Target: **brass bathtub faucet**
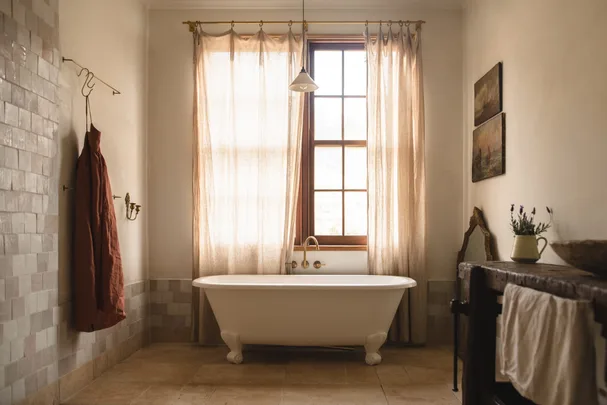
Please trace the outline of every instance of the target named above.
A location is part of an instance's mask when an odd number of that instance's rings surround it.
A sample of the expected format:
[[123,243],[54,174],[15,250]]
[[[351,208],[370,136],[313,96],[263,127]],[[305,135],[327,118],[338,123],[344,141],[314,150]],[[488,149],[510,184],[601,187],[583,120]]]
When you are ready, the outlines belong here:
[[309,267],[309,263],[307,260],[307,248],[309,245],[309,241],[313,241],[315,243],[317,252],[320,249],[318,240],[313,236],[308,236],[310,237],[307,237],[303,244],[303,256],[302,267],[305,269]]

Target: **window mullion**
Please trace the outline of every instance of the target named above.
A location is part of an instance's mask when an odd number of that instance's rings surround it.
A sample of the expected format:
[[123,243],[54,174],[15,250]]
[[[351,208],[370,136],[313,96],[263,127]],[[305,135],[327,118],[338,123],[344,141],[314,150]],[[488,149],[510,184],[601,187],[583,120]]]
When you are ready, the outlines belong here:
[[341,117],[341,134],[342,144],[341,148],[342,152],[342,194],[341,192],[342,200],[342,236],[346,236],[345,229],[345,190],[345,146],[343,141],[345,141],[345,100],[344,96],[345,92],[345,52],[343,49],[341,53],[342,59],[341,67],[342,69],[342,79],[341,100],[342,104]]

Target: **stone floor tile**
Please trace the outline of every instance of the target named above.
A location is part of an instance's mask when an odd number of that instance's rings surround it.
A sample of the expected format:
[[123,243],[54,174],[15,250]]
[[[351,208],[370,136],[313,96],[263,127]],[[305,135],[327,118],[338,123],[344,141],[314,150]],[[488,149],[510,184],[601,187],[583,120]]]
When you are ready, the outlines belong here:
[[285,386],[283,389],[283,397],[281,405],[386,405],[387,403],[382,389],[379,385],[375,386],[369,386],[365,385],[357,386],[345,385],[341,386],[313,384],[315,385],[297,385]]
[[225,385],[216,387],[212,394],[204,403],[206,405],[280,405],[282,398],[282,385],[252,386],[237,385],[233,386]]
[[65,403],[71,405],[246,405],[305,405],[388,405],[457,405],[461,403],[461,393],[451,392],[451,358],[448,348],[386,348],[382,353],[384,362],[372,368],[364,363],[364,352],[360,350],[306,349],[256,347],[245,350],[245,362],[239,365],[229,364],[224,357],[228,350],[224,347],[201,347],[183,344],[155,344],[138,352],[110,369]]
[[384,387],[386,397],[389,405],[460,405],[460,401],[455,396],[453,392],[445,384],[441,385],[423,385],[411,384],[413,385],[401,386]]
[[286,382],[289,384],[346,384],[347,380],[346,365],[341,362],[334,363],[306,362],[290,362],[286,367]]
[[68,405],[128,405],[150,388],[150,384],[123,382],[111,382],[97,380],[65,403]]
[[225,364],[217,365],[214,364],[210,365],[202,365],[191,379],[190,383],[195,384],[224,385],[232,385],[281,384],[285,381],[285,366],[281,365],[265,364],[242,364],[238,365],[230,364]]
[[178,399],[183,387],[182,385],[157,384],[151,386],[132,401],[129,405],[173,405]]

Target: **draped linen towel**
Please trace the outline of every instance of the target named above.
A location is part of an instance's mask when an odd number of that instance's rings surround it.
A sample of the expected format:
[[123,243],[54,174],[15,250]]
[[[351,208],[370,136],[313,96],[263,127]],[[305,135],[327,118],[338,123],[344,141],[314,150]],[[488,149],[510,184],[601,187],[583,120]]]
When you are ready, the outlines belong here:
[[501,333],[502,354],[501,359],[501,373],[507,376],[520,394],[534,402],[543,405],[598,405],[598,395],[596,380],[593,313],[592,304],[587,301],[578,301],[560,298],[553,295],[508,283],[505,289],[503,303]]
[[[302,42],[290,32],[278,38],[269,36],[262,30],[248,38],[241,37],[233,29],[221,35],[211,35],[199,30],[194,34],[195,44],[194,152],[193,171],[194,221],[193,225],[194,253],[193,277],[220,274],[285,274],[285,264],[293,249],[301,162],[303,103],[303,93],[292,92],[287,88],[301,68]],[[194,291],[194,330],[200,343],[217,343],[217,326],[203,291]]]
[[425,141],[425,123],[421,36],[421,24],[417,24],[415,34],[411,32],[408,26],[395,33],[390,29],[386,35],[381,28],[375,41],[366,31],[366,44],[368,67],[368,194],[369,201],[368,264],[370,274],[385,274],[410,277],[417,281],[417,287],[406,291],[390,331],[389,339],[398,342],[421,343],[426,342],[427,308],[426,242]]
[[92,124],[90,131],[86,133],[83,149],[77,161],[76,170],[75,203],[75,216],[74,221],[72,274],[74,299],[73,304],[75,329],[84,332],[91,332],[110,327],[126,318],[125,307],[123,274],[116,219],[110,183],[106,164],[100,148],[101,133]]

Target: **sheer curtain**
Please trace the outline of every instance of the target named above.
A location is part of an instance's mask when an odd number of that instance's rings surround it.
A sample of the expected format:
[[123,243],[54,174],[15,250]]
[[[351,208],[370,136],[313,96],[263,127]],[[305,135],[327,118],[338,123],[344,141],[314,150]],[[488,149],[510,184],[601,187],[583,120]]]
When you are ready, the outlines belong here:
[[387,274],[411,277],[417,281],[417,287],[406,292],[391,328],[389,339],[400,342],[423,343],[426,339],[427,311],[427,284],[425,262],[425,229],[426,225],[425,196],[424,141],[425,136],[423,79],[421,45],[421,25],[417,25],[415,34],[411,32],[408,26],[395,33],[390,29],[386,35],[381,29],[375,41],[366,32],[366,44],[368,64],[368,158],[369,221],[368,242],[369,269],[371,274]]
[[[272,38],[262,30],[246,39],[231,30],[221,35],[211,35],[201,31],[195,33],[195,88],[193,193],[194,197],[194,262],[193,277],[217,274],[242,274],[285,273],[285,264],[293,249],[302,142],[303,94],[289,91],[288,86],[297,75],[301,64],[302,44],[291,32],[279,38]],[[200,343],[214,343],[217,339],[217,327],[204,293],[194,292],[198,299],[195,303],[194,331]]]

